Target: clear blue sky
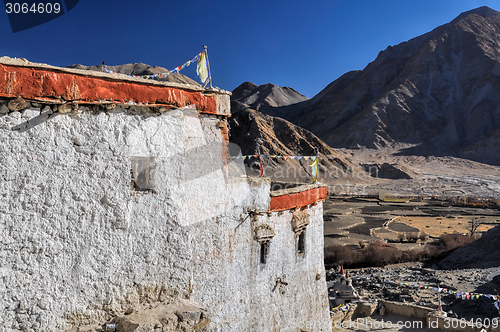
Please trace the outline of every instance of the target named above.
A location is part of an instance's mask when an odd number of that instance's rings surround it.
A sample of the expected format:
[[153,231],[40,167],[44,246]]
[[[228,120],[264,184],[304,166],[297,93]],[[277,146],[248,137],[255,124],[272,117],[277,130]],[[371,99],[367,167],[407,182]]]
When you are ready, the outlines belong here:
[[[233,1],[105,0],[80,0],[79,4],[68,13],[48,23],[22,32],[12,33],[6,12],[0,13],[0,55],[25,58],[31,61],[63,66],[72,64],[97,65],[104,61],[109,65],[140,62],[172,69],[190,59],[202,50],[202,43],[208,46],[214,85],[227,90],[232,90],[244,81],[251,81],[259,85],[271,82],[278,85],[291,87],[310,98],[345,72],[363,68],[388,46],[397,44],[427,32],[438,26],[450,21],[464,11],[485,5],[500,11],[500,2],[496,0],[386,0],[264,1]],[[181,72],[196,80],[194,65]]]

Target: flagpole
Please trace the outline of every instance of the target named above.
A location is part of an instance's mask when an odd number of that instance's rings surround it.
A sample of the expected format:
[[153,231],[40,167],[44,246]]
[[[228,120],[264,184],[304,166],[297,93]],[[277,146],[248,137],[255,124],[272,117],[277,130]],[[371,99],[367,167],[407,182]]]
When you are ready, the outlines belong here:
[[207,65],[209,78],[210,88],[212,88],[211,74],[209,62],[207,48],[208,47],[203,44],[205,56]]

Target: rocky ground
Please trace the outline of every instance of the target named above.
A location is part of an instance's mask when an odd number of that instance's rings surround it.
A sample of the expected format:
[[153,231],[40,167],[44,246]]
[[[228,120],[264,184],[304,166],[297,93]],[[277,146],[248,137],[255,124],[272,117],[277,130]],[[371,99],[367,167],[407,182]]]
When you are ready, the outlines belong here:
[[92,325],[76,327],[67,332],[98,332],[111,331],[128,332],[151,331],[159,332],[163,331],[180,332],[203,332],[207,331],[211,320],[206,311],[194,305],[189,300],[181,299],[174,299],[171,301],[164,302],[144,303],[142,306],[131,308],[122,315],[115,316],[107,322],[100,325]]
[[[441,263],[437,260],[422,262],[388,265],[383,268],[364,268],[348,270],[356,290],[361,294],[364,301],[386,300],[421,306],[432,309],[439,309],[438,291],[433,288],[438,287],[447,291],[440,293],[442,308],[450,318],[481,319],[499,317],[498,311],[494,305],[494,296],[500,295],[500,271],[498,237],[500,233],[500,210],[494,209],[451,206],[447,200],[435,198],[429,198],[392,202],[384,202],[375,198],[330,196],[324,203],[325,237],[325,246],[336,245],[347,245],[356,250],[361,250],[362,244],[377,241],[389,242],[402,250],[411,250],[436,245],[441,234],[466,233],[472,220],[479,219],[482,223],[478,232],[483,235],[477,240],[456,250]],[[404,234],[425,234],[429,236],[423,241],[410,242],[402,241]],[[327,273],[327,281],[334,281],[338,271],[331,269]],[[379,323],[383,317],[372,316],[365,318]]]
[[[494,305],[494,299],[484,295],[498,295],[500,291],[500,267],[484,269],[446,270],[440,270],[433,268],[426,268],[421,262],[411,264],[399,264],[378,268],[353,269],[348,271],[356,290],[362,294],[363,300],[370,301],[380,299],[392,301],[409,303],[435,309],[439,308],[438,294],[433,287],[440,287],[448,291],[441,293],[442,310],[448,313],[448,317],[463,318],[469,319],[498,317],[499,315]],[[456,292],[463,292],[481,294],[477,299],[463,299],[455,294],[450,294],[449,290]],[[327,272],[327,280],[334,280],[337,272],[332,269]]]
[[494,266],[500,266],[500,248],[499,244],[500,240],[500,227],[497,226],[486,233],[479,239],[475,241],[457,249],[439,263],[439,267],[447,269],[468,268],[488,268]]

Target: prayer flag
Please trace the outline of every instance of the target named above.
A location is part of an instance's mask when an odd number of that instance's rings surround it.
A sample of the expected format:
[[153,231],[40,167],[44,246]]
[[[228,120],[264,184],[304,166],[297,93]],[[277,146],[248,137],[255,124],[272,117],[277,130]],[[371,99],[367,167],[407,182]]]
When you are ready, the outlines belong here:
[[196,71],[202,83],[205,83],[208,78],[208,71],[207,67],[206,56],[204,52],[202,52],[198,61],[197,65],[197,69]]
[[312,168],[312,174],[313,178],[312,182],[315,183],[317,180],[317,173],[318,159],[317,159],[310,165]]

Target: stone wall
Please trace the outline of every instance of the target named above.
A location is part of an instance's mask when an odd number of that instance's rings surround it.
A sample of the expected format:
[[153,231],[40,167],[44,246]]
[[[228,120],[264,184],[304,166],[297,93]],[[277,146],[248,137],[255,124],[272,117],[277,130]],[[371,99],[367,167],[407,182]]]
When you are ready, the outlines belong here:
[[[55,113],[48,107],[42,111],[52,113],[49,118],[23,131],[15,130],[40,115],[41,110],[33,107],[21,112],[11,112],[0,117],[0,325],[5,331],[16,330],[57,331],[79,325],[105,321],[143,304],[177,298],[187,298],[207,310],[212,321],[210,331],[296,331],[286,325],[294,318],[317,320],[328,318],[328,304],[323,263],[323,223],[321,202],[304,206],[303,212],[309,214],[309,223],[305,230],[305,254],[300,258],[297,253],[297,236],[292,227],[292,209],[270,212],[270,181],[228,173],[225,158],[225,120],[187,108],[152,113],[147,107],[120,106],[109,109],[81,106],[65,114]],[[266,265],[260,263],[260,244],[255,238],[255,227],[262,224],[272,226],[275,235],[269,243]]]
[[382,301],[385,308],[387,314],[393,314],[413,318],[423,319],[427,319],[429,313],[433,311],[433,309],[421,306],[404,303],[401,303],[389,301]]

